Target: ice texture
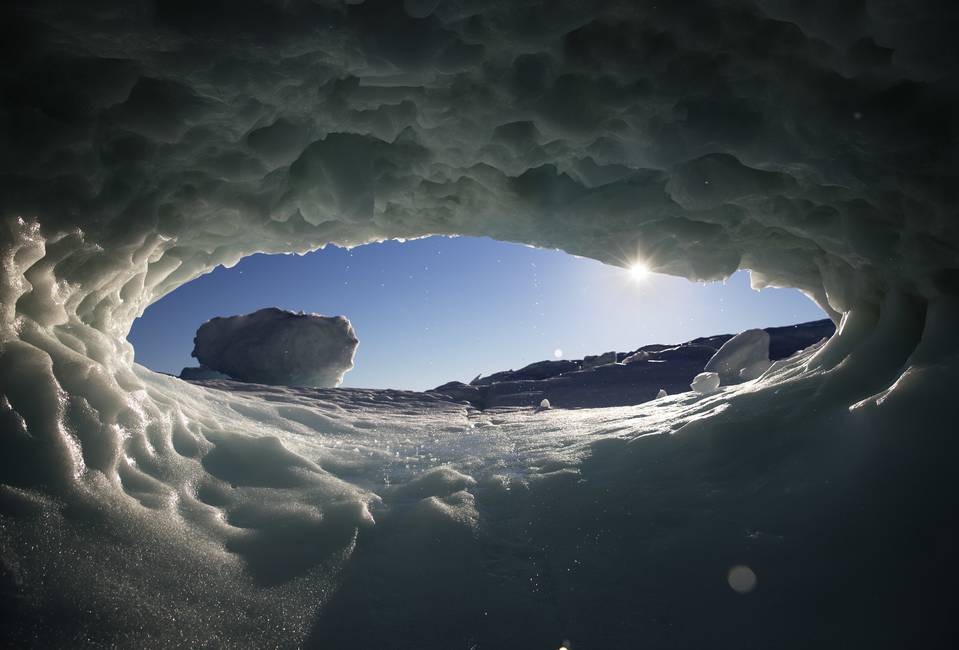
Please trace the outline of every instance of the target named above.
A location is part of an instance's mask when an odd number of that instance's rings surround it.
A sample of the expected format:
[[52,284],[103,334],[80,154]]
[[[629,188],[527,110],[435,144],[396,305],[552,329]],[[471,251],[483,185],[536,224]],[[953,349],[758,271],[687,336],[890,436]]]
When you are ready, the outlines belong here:
[[197,330],[192,354],[203,366],[241,381],[290,386],[334,387],[340,384],[345,373],[351,369],[358,340],[348,319],[342,316],[328,317],[315,314],[297,313],[275,308],[266,308],[246,315],[214,318],[202,324]]
[[[17,646],[431,648],[633,647],[954,647],[956,560],[959,328],[958,132],[959,6],[947,0],[605,2],[246,0],[230,3],[35,0],[0,4],[0,607],[5,645]],[[193,384],[138,368],[124,336],[146,306],[197,276],[256,252],[289,253],[432,234],[487,236],[698,280],[720,280],[745,267],[755,286],[797,287],[819,303],[840,328],[827,343],[776,362],[759,380],[703,396],[686,391],[649,404],[596,409],[483,408],[436,394],[280,387],[216,380]],[[726,579],[738,565],[754,572],[756,590],[738,597]],[[716,350],[705,344],[662,353],[677,360]],[[609,376],[650,361],[596,368]]]
[[769,334],[761,329],[752,329],[741,332],[725,343],[706,364],[704,371],[718,373],[721,383],[725,385],[755,379],[768,369],[772,363],[769,358],[770,338]]
[[[425,17],[397,2],[360,3],[250,0],[224,20],[213,7],[198,12],[168,1],[155,12],[129,9],[120,0],[101,0],[98,11],[60,10],[56,0],[4,6],[11,58],[0,89],[9,102],[0,163],[0,215],[40,221],[64,263],[50,265],[53,283],[65,291],[93,292],[80,309],[88,324],[123,323],[174,287],[220,264],[230,265],[252,252],[306,252],[331,242],[344,245],[436,234],[482,235],[562,250],[625,267],[639,260],[651,270],[701,280],[723,279],[739,268],[751,268],[755,286],[798,286],[836,318],[859,305],[875,305],[897,287],[930,297],[947,284],[958,234],[939,225],[951,217],[958,155],[947,135],[958,128],[951,74],[959,60],[948,36],[958,13],[946,3],[866,0],[844,14],[776,0],[745,4],[723,0],[697,0],[683,10],[620,1],[535,3],[519,8],[491,0],[440,2]],[[708,34],[687,27],[695,15]],[[41,301],[21,305],[37,317]],[[319,26],[336,37],[319,37]]]
[[713,372],[703,372],[696,375],[690,385],[690,388],[695,392],[702,395],[707,395],[717,391],[719,389],[721,381],[719,373]]

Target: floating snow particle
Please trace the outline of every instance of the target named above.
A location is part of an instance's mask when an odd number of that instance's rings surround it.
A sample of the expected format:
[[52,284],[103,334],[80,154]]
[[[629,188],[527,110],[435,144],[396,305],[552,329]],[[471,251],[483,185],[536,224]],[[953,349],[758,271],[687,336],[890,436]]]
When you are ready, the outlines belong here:
[[540,403],[539,408],[542,409],[550,409],[551,405],[549,400],[544,398]]
[[757,582],[757,578],[755,572],[749,567],[742,564],[731,567],[727,575],[727,580],[730,587],[738,593],[744,595],[753,591]]
[[668,394],[666,390],[664,389],[660,389],[656,395],[656,399],[659,399],[667,396]]
[[702,395],[706,395],[717,391],[720,385],[720,376],[714,372],[704,372],[696,375],[690,386],[692,390]]
[[558,358],[562,358],[563,354],[563,350],[560,348],[556,348],[553,353],[555,358],[560,359]]
[[358,342],[350,323],[345,317],[326,317],[313,314],[295,313],[274,308],[266,308],[247,315],[212,319],[201,325],[194,340],[195,345],[192,355],[198,359],[204,367],[221,372],[241,381],[278,385],[332,387],[339,385],[344,374],[353,367],[353,358]]

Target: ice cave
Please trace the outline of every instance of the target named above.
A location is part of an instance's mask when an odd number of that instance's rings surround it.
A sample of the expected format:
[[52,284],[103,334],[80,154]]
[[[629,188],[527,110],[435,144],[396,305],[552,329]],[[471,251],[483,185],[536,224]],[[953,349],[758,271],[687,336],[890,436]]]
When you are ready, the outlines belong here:
[[[239,0],[234,2],[13,0],[0,8],[0,614],[0,646],[13,647],[567,648],[952,648],[957,644],[952,601],[956,583],[959,333],[959,5],[949,0]],[[486,236],[698,280],[714,280],[748,268],[755,286],[796,287],[815,300],[838,326],[829,341],[770,363],[732,345],[723,357],[750,360],[741,382],[607,408],[485,408],[440,394],[190,383],[137,366],[125,334],[147,306],[193,278],[257,252],[294,252],[437,234]]]

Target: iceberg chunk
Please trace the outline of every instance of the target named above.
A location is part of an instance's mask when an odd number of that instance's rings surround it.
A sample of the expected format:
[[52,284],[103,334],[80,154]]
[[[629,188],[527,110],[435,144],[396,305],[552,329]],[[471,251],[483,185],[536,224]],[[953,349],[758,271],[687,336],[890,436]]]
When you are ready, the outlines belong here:
[[690,385],[691,389],[699,394],[706,395],[717,391],[720,385],[720,377],[718,373],[712,372],[704,372],[696,375]]
[[757,378],[765,372],[770,366],[769,351],[770,337],[768,333],[761,329],[749,329],[738,334],[726,342],[706,364],[704,371],[717,373],[723,385],[728,385]]
[[227,375],[239,381],[276,385],[326,387],[337,387],[342,381],[343,375],[353,367],[353,360],[358,341],[349,320],[341,316],[333,317],[291,312],[275,308],[267,308],[245,315],[210,319],[197,330],[192,356],[196,357],[204,367]]

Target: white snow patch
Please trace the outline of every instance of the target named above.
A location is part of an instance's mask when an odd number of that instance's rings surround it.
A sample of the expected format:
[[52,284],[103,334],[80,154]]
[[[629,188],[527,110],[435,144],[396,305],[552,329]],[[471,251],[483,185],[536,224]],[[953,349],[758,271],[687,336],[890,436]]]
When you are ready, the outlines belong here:
[[720,377],[718,373],[712,372],[704,372],[696,375],[690,385],[691,389],[699,394],[706,395],[716,392],[719,388],[720,384]]

